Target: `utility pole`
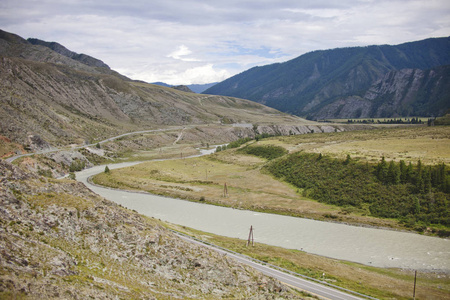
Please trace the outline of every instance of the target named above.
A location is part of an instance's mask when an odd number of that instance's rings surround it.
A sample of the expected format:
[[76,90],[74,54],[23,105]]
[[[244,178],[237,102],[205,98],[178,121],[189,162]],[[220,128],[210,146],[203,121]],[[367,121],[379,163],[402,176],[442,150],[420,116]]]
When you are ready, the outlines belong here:
[[247,246],[249,246],[251,240],[252,246],[254,246],[254,241],[253,232],[253,228],[251,225],[249,235],[247,243]]
[[224,185],[224,190],[223,197],[227,197],[228,193],[227,186],[226,182]]
[[416,286],[417,270],[415,270],[414,286],[413,295],[413,299],[415,300],[415,296]]

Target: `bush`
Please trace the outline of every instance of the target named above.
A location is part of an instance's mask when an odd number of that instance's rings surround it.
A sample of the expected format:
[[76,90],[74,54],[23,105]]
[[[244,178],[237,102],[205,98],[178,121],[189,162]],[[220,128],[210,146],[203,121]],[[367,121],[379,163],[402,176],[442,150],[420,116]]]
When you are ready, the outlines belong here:
[[73,160],[69,167],[69,172],[75,172],[83,170],[85,167],[85,161],[75,160]]

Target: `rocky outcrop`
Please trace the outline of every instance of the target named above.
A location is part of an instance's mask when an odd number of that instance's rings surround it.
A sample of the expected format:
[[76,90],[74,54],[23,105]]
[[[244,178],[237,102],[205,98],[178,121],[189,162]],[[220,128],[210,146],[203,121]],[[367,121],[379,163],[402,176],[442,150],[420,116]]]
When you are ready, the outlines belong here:
[[193,93],[193,91],[189,89],[189,87],[185,85],[177,85],[179,86],[175,86],[171,87],[173,88],[180,91]]
[[80,183],[68,180],[57,181],[30,174],[0,159],[0,298],[21,298],[108,299],[124,298],[131,299],[179,299],[183,298],[214,299],[226,298],[249,299],[292,299],[298,297],[281,284],[208,249],[185,242],[164,228],[162,223],[130,211],[97,196]]

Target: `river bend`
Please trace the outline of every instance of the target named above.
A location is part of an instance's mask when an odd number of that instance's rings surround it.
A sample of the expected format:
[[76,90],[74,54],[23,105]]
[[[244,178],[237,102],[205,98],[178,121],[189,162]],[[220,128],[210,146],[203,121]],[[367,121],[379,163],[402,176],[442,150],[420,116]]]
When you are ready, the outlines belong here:
[[[87,182],[87,178],[100,172],[104,171],[105,166],[99,166],[76,173],[76,178],[96,193],[107,199],[134,210],[142,214],[169,222],[215,234],[234,238],[247,239],[251,225],[254,229],[254,239],[258,242],[290,249],[296,249],[323,256],[361,263],[378,267],[387,267],[450,272],[450,240],[397,231],[361,227],[279,215],[269,214],[196,203],[183,200],[143,193],[122,191],[92,185]],[[112,169],[133,165],[137,163],[122,163],[107,166]]]

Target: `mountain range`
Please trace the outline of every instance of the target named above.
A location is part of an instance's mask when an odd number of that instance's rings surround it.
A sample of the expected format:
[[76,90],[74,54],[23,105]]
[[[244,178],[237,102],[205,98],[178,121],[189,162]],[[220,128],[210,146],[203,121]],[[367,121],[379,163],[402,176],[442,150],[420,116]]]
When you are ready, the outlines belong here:
[[0,136],[4,136],[14,142],[24,145],[29,144],[30,136],[38,135],[41,139],[54,146],[77,144],[98,140],[127,132],[176,125],[251,123],[280,123],[289,122],[299,124],[306,120],[281,113],[276,110],[254,102],[230,97],[202,95],[132,80],[112,70],[103,62],[87,55],[74,53],[58,43],[31,39],[26,40],[17,35],[0,30],[0,125]]
[[439,116],[445,114],[450,108],[450,37],[434,38],[393,46],[387,45],[331,49],[311,52],[286,62],[252,68],[215,85],[203,93],[207,94],[225,95],[247,99],[290,113],[310,119],[345,118],[383,118],[417,116]]

